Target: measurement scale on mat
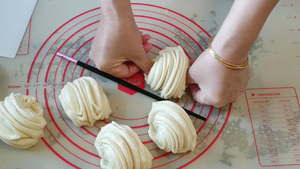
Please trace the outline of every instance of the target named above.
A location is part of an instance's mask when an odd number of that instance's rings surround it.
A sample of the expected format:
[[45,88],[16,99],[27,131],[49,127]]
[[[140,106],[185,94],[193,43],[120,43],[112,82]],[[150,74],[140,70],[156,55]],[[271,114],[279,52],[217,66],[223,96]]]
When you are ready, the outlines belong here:
[[300,3],[298,0],[292,0],[290,1],[283,1],[282,4],[279,4],[281,8],[285,15],[284,18],[288,24],[286,24],[290,26],[287,29],[282,31],[287,31],[287,34],[288,38],[292,41],[288,42],[291,48],[290,49],[294,51],[298,51],[292,56],[300,59],[300,16],[300,10],[296,10],[294,9],[299,9]]
[[[296,89],[292,87],[286,87],[284,88],[272,88],[250,89],[246,90],[246,96],[253,134],[258,158],[259,163],[262,167],[273,166],[271,167],[282,166],[300,166],[300,109],[299,100]],[[300,11],[294,8],[299,8],[300,4],[299,1],[291,0],[289,1],[280,1],[277,6],[277,10],[280,10],[276,19],[281,19],[283,23],[287,23],[281,29],[286,33],[285,40],[282,47],[290,49],[289,51],[281,54],[284,57],[290,58],[295,61],[294,63],[299,62],[300,56],[299,44],[300,22]]]
[[28,54],[29,53],[30,41],[31,25],[31,19],[30,21],[27,28],[22,40],[17,53],[17,56],[23,56]]
[[260,165],[263,166],[285,166],[300,165],[300,116],[300,107],[297,94],[294,88],[267,88],[263,89],[248,89],[246,92],[247,103],[250,116],[257,153]]

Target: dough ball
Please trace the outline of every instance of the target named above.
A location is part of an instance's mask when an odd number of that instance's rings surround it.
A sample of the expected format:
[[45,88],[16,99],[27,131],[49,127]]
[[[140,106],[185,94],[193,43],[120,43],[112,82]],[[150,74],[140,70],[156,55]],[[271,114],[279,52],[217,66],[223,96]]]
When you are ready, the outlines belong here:
[[76,126],[81,127],[82,125],[93,126],[96,121],[100,119],[102,120],[108,118],[111,112],[111,110],[108,99],[102,88],[98,82],[94,79],[90,77],[82,77],[80,78],[73,81],[75,82],[68,82],[63,88],[59,96],[59,99],[65,112],[72,121]]
[[40,138],[44,136],[44,132],[43,129],[46,125],[46,121],[43,116],[43,108],[36,101],[34,97],[11,93],[10,95],[6,97],[4,101],[0,101],[0,139],[6,143],[14,147],[21,149],[26,149],[36,144]]
[[113,121],[112,123],[108,124],[102,128],[97,137],[94,144],[101,158],[100,164],[101,168],[106,169],[147,169],[151,168],[152,164],[152,160],[153,158],[148,149],[144,146],[136,133],[128,126],[124,125],[120,125]]
[[178,153],[182,153],[186,152],[190,150],[194,150],[196,143],[196,139],[197,137],[195,129],[192,122],[190,118],[182,108],[177,104],[170,101],[161,101],[152,103],[152,108],[150,112],[148,117],[149,129],[148,133],[150,137],[157,145],[161,149],[167,152]]
[[149,76],[145,75],[146,82],[153,90],[157,90],[161,93],[161,97],[167,99],[172,98],[170,97],[177,98],[181,98],[185,94],[186,84],[186,77],[187,71],[189,67],[189,60],[182,48],[179,46],[177,47],[167,47],[163,50],[159,52],[159,54],[156,58],[155,62],[148,75]]

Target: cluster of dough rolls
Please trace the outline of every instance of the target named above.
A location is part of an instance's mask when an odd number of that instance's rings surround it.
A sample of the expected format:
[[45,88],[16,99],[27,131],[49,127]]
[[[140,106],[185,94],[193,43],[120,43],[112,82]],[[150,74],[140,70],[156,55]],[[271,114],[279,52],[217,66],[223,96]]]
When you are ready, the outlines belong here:
[[[43,116],[43,108],[36,101],[33,97],[12,93],[0,102],[0,139],[11,146],[22,149],[26,149],[36,144],[40,138],[44,135],[43,129],[46,125],[46,121]],[[94,144],[101,158],[100,163],[102,168],[132,168],[148,169],[152,167],[152,161],[153,157],[147,148],[141,141],[137,134],[128,125],[122,125],[114,121],[102,127],[96,138]],[[182,153],[194,150],[196,143],[196,132],[191,120],[182,108],[178,105],[170,101],[162,101],[158,102],[154,102],[148,117],[149,128],[148,133],[150,137],[157,145],[161,149],[167,152],[178,153]],[[66,84],[61,91],[59,98],[61,104],[66,114],[77,127],[85,126],[94,126],[96,121],[106,119],[110,116],[111,110],[108,98],[101,86],[96,80],[91,77],[82,77]],[[186,73],[189,66],[189,61],[182,48],[178,47],[168,47],[160,51],[149,74],[144,78],[153,90],[158,90],[163,98],[179,98],[185,94],[186,82]]]

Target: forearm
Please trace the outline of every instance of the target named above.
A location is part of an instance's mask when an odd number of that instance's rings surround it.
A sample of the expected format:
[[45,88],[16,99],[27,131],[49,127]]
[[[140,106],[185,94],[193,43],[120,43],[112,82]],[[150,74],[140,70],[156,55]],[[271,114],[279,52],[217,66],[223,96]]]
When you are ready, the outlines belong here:
[[134,21],[133,13],[132,12],[130,0],[100,0],[100,5],[102,12],[102,16],[104,19],[108,19],[110,21],[114,21],[121,22],[131,20],[129,21]]
[[228,15],[223,23],[212,44],[212,48],[214,49],[217,54],[227,61],[234,64],[241,64],[245,62],[247,55],[260,32],[266,20],[273,9],[276,5],[279,0],[235,0],[235,1]]

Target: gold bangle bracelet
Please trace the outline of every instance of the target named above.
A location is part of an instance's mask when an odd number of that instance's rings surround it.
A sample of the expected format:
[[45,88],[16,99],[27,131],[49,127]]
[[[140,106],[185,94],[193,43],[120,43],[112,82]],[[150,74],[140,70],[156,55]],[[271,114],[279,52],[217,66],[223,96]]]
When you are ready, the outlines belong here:
[[248,56],[246,62],[241,65],[238,65],[232,64],[226,61],[219,56],[215,53],[211,46],[211,43],[214,38],[213,36],[210,40],[209,47],[208,46],[209,51],[212,56],[213,57],[221,64],[226,67],[232,69],[243,69],[248,65],[249,61]]

